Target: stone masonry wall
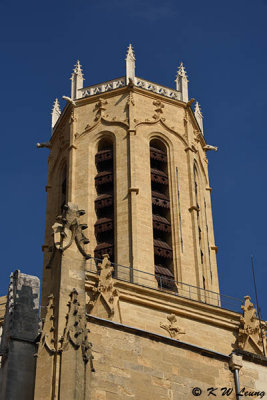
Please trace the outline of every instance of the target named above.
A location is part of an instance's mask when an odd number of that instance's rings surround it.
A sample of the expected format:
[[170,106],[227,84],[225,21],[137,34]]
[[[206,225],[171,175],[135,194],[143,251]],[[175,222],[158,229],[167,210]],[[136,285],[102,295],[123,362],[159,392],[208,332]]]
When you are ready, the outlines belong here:
[[39,321],[39,296],[40,282],[37,277],[23,274],[18,270],[11,275],[9,288],[1,342],[1,349],[2,359],[0,371],[0,400],[31,400],[33,396],[35,372],[35,367],[36,339],[38,335]]
[[[196,386],[202,390],[201,400],[208,397],[207,389],[211,387],[218,388],[218,396],[222,397],[220,387],[233,388],[233,392],[226,398],[235,400],[235,386],[233,373],[230,369],[227,357],[211,357],[192,350],[180,347],[178,342],[169,344],[136,334],[124,331],[115,326],[106,326],[100,325],[95,321],[90,321],[89,326],[91,332],[90,337],[93,344],[94,364],[95,372],[92,372],[90,400],[110,400],[129,399],[148,400],[152,399],[163,400],[185,400],[194,398],[192,391]],[[263,381],[264,372],[266,375],[266,367],[247,362],[241,374],[241,385],[253,390],[259,390],[267,392],[267,383]]]

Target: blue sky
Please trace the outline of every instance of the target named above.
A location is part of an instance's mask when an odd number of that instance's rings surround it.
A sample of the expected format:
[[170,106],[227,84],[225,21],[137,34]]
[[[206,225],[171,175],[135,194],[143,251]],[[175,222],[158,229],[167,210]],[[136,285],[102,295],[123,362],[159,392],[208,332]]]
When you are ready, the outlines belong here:
[[267,318],[266,196],[267,144],[265,119],[266,105],[267,23],[267,0],[203,1],[153,0],[91,0],[27,2],[0,0],[0,41],[2,60],[0,67],[1,85],[1,169],[1,254],[0,295],[6,293],[9,273],[16,269],[41,277],[46,199],[45,186],[47,182],[47,150],[36,150],[35,142],[48,140],[50,136],[50,113],[54,99],[70,93],[70,77],[74,63],[78,57],[83,65],[87,85],[96,83],[124,75],[125,52],[129,42],[133,43],[136,55],[136,72],[138,76],[173,88],[177,65],[183,60],[189,77],[189,95],[200,102],[204,116],[205,137],[208,143],[219,147],[219,151],[208,153],[216,243],[219,247],[218,258],[221,292],[240,298],[247,294],[254,296],[249,255],[254,254],[259,296],[264,318]]

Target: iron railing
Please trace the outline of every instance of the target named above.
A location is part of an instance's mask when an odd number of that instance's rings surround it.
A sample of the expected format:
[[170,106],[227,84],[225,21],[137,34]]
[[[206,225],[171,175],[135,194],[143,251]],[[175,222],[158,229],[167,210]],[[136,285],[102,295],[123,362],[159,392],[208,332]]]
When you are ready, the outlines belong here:
[[[137,269],[114,263],[111,263],[113,270],[113,277],[118,280],[131,283],[140,286],[174,295],[210,305],[241,313],[241,307],[243,303],[243,300],[230,296],[227,296],[222,294],[175,280],[169,277],[157,274],[153,274]],[[98,274],[99,272],[97,265],[103,261],[102,259],[92,258],[87,261],[87,272]]]

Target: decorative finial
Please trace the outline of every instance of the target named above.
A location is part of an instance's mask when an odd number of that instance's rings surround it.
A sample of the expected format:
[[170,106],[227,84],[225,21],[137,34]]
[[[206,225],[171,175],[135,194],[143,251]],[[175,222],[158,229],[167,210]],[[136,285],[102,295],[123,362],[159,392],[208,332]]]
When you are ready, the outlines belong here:
[[186,79],[188,83],[188,80],[185,68],[184,67],[183,62],[181,62],[179,67],[177,71],[177,76],[176,80],[178,77],[178,75],[184,78],[186,78]]
[[188,102],[188,79],[183,63],[181,62],[179,67],[177,71],[176,80],[175,78],[176,86],[176,90],[180,92],[181,94],[181,100],[185,102]]
[[79,75],[83,77],[82,67],[79,60],[77,60],[76,64],[75,64],[73,72],[75,72],[73,73]]
[[203,117],[201,109],[198,101],[196,101],[195,106],[195,108],[194,113],[197,121],[201,130],[201,131],[203,135]]
[[135,73],[135,56],[133,48],[131,44],[129,44],[126,57],[126,82],[127,84],[130,82],[130,78],[134,83]]
[[56,98],[54,102],[51,114],[52,116],[52,129],[53,129],[57,121],[61,114],[60,105],[58,99]]
[[70,78],[72,82],[71,85],[71,98],[75,100],[75,99],[79,98],[79,89],[83,88],[83,80],[84,80],[83,76],[82,67],[79,60],[77,60],[76,64],[75,64],[71,78]]
[[133,48],[131,42],[128,47],[126,58],[126,60],[131,57],[134,61],[135,60],[135,56]]

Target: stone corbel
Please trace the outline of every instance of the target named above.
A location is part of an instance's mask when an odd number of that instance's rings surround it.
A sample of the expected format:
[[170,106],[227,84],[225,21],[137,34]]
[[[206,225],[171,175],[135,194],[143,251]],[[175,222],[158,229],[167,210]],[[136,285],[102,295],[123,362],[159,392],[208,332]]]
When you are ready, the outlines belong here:
[[214,245],[212,245],[211,244],[210,249],[215,251],[216,255],[218,251],[218,246]]
[[200,208],[194,205],[193,204],[190,208],[189,206],[189,210],[188,208],[189,212],[195,211],[199,212],[200,210]]
[[49,249],[49,245],[44,244],[44,245],[41,246],[42,252],[44,252],[48,250]]
[[135,187],[132,187],[128,189],[128,193],[131,194],[129,193],[136,192],[134,193],[139,194],[139,188]]
[[45,187],[45,191],[48,192],[48,190],[52,188],[52,186],[50,185],[46,185]]
[[229,364],[231,370],[240,370],[243,366],[242,356],[239,356],[235,354],[232,354],[230,359]]

